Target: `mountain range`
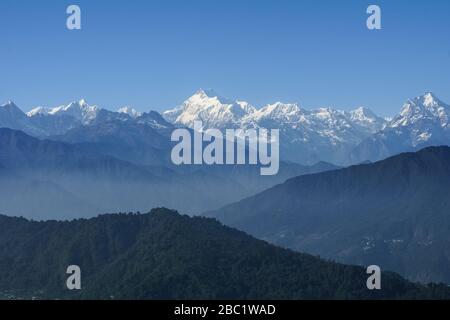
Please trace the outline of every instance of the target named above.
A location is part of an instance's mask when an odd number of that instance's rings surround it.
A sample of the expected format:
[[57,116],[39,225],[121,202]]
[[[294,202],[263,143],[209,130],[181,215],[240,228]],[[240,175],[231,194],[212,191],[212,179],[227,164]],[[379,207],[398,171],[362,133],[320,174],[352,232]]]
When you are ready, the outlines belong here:
[[[397,115],[388,121],[365,107],[360,107],[351,111],[343,111],[327,107],[309,110],[302,107],[296,103],[286,103],[278,102],[258,108],[247,102],[225,98],[212,90],[199,90],[179,106],[160,113],[153,111],[143,114],[130,107],[124,107],[115,112],[90,105],[84,100],[52,108],[38,107],[26,113],[22,112],[12,101],[0,106],[0,126],[20,130],[36,137],[54,139],[68,142],[87,143],[97,142],[95,136],[103,136],[106,129],[111,133],[133,131],[135,135],[126,138],[131,147],[137,143],[132,139],[145,140],[147,145],[151,144],[150,151],[143,155],[137,152],[138,146],[133,150],[129,147],[125,150],[117,149],[113,155],[129,153],[135,157],[143,157],[147,164],[160,164],[168,159],[167,153],[161,152],[170,142],[170,134],[174,128],[180,126],[192,128],[194,121],[202,121],[205,129],[209,128],[226,129],[238,128],[245,129],[255,128],[280,129],[280,155],[282,160],[308,165],[323,161],[343,166],[369,161],[376,161],[402,152],[418,150],[426,146],[450,144],[450,107],[431,93],[408,100]],[[140,127],[145,133],[136,133],[136,127]]]
[[428,147],[415,153],[403,153],[375,163],[358,165],[326,172],[296,177],[256,195],[205,215],[217,217],[224,223],[247,232],[256,237],[286,247],[336,260],[345,263],[365,265],[376,264],[385,270],[393,270],[414,281],[426,282],[433,281],[450,283],[450,147]]
[[[0,107],[0,135],[0,166],[0,188],[13,192],[14,196],[1,195],[0,213],[45,218],[61,218],[96,215],[100,212],[115,212],[125,210],[144,211],[155,205],[165,206],[193,214],[215,209],[262,191],[295,176],[339,168],[330,162],[347,165],[379,160],[404,151],[414,151],[429,145],[446,145],[449,140],[449,107],[430,93],[408,101],[397,116],[388,121],[376,115],[367,108],[359,108],[349,112],[325,108],[307,110],[296,104],[277,103],[257,108],[246,102],[228,100],[212,90],[199,90],[181,105],[161,114],[155,111],[141,113],[130,107],[124,107],[115,112],[91,105],[84,100],[52,108],[38,107],[26,113],[10,101]],[[173,145],[169,135],[179,126],[190,128],[195,120],[201,120],[206,128],[280,128],[281,159],[279,175],[261,178],[256,167],[251,165],[223,166],[174,166],[169,157]]]
[[351,111],[343,111],[325,107],[311,110],[305,109],[294,103],[276,103],[257,108],[247,102],[230,100],[222,97],[212,90],[200,90],[180,106],[162,113],[164,117],[171,123],[192,128],[194,121],[202,121],[205,128],[240,128],[244,129],[255,128],[280,129],[281,159],[306,164],[324,161],[340,165],[356,164],[366,161],[377,161],[401,152],[418,150],[426,146],[450,144],[450,107],[430,92],[407,101],[398,114],[389,120],[380,117],[366,107],[360,107]]
[[[110,214],[87,220],[35,222],[20,218],[0,216],[0,298],[51,299],[308,299],[449,299],[450,289],[443,285],[421,285],[412,283],[391,272],[384,272],[382,276],[382,290],[368,290],[366,286],[367,274],[365,268],[342,265],[277,247],[251,237],[242,232],[226,227],[211,219],[201,218],[191,218],[166,209],[154,209],[150,214]],[[81,270],[81,290],[70,291],[65,287],[67,277],[66,270],[69,265],[78,265]]]
[[351,150],[355,146],[366,138],[382,129],[386,121],[368,109],[362,107],[349,112],[342,111],[329,108],[321,108],[314,110],[309,110],[302,108],[297,104],[277,102],[258,109],[246,102],[240,101],[232,101],[219,95],[211,90],[200,90],[184,102],[181,106],[162,113],[165,118],[176,125],[186,126],[192,128],[194,121],[202,121],[205,128],[215,128],[223,130],[229,128],[254,129],[258,128],[275,129],[280,129],[280,155],[282,159],[304,164],[311,164],[321,161],[331,162],[339,165],[345,163],[345,157]]
[[[363,106],[352,111],[323,108],[308,110],[296,104],[276,103],[257,108],[246,102],[227,99],[211,90],[199,90],[180,106],[161,113],[154,111],[140,113],[130,106],[121,108],[116,112],[90,105],[84,100],[52,108],[39,107],[25,113],[10,101],[0,107],[0,213],[38,220],[62,220],[92,217],[105,212],[145,212],[154,207],[168,207],[192,215],[205,214],[273,244],[335,260],[341,263],[360,265],[378,264],[385,270],[392,270],[413,281],[450,283],[449,218],[450,160],[450,107],[431,93],[408,100],[397,115],[387,121]],[[174,143],[170,138],[172,131],[180,127],[192,130],[194,121],[202,121],[204,128],[280,129],[280,172],[274,176],[261,176],[256,165],[218,165],[174,166],[169,157]],[[304,291],[285,283],[290,289],[286,291],[272,287],[253,292],[248,287],[237,290],[237,297],[268,297],[267,292],[280,292],[280,297],[343,297],[368,297],[348,284],[340,292],[322,288]],[[129,255],[138,267],[146,264],[137,253],[148,256],[143,248],[130,252],[122,251],[104,261],[87,296],[103,295],[99,288],[113,281],[108,272],[114,275],[127,269],[120,257]],[[101,217],[90,221],[37,223],[5,217],[6,222],[29,227],[34,238],[44,225],[59,234],[59,226],[84,224],[103,225],[108,218]],[[396,294],[400,297],[423,295],[426,289],[398,279],[400,288],[386,293],[388,298]],[[210,289],[220,284],[217,279],[205,284],[196,284],[196,278],[186,286],[199,286],[205,290],[200,296],[230,297],[226,288]],[[155,297],[157,293],[139,285],[122,296]],[[176,297],[159,282],[159,277],[148,281],[158,283],[160,296]],[[240,280],[233,284],[234,291],[241,282],[253,287],[257,278]],[[270,266],[282,275],[285,270],[279,264]],[[124,233],[129,245],[139,242]],[[115,295],[119,291],[115,286],[104,294]],[[299,274],[292,278],[309,285]],[[208,263],[204,273],[216,272]],[[346,279],[358,282],[360,278],[346,275]],[[211,233],[202,240],[209,242],[215,236]],[[141,218],[135,218],[132,225],[143,223]],[[94,239],[107,236],[102,230]],[[140,232],[142,226],[125,232]],[[332,270],[339,269],[338,264],[329,264]],[[318,277],[331,277],[328,271]],[[103,249],[114,250],[100,243]],[[23,246],[18,252],[27,252]],[[60,243],[58,249],[65,250]]]
[[[164,163],[163,158],[165,147],[163,137],[147,126],[137,125],[123,127],[121,122],[113,121],[85,127],[85,130],[73,129],[63,139],[72,143],[32,137],[20,131],[0,127],[0,212],[10,215],[23,216],[36,219],[65,219],[79,217],[95,216],[102,212],[133,211],[144,211],[157,206],[165,206],[181,210],[193,214],[216,208],[258,192],[294,176],[334,169],[335,166],[325,163],[319,163],[313,166],[303,166],[292,163],[281,162],[279,174],[274,176],[260,176],[257,167],[249,165],[245,166],[205,166],[180,168],[170,165],[151,165],[152,161]],[[86,138],[92,142],[75,143],[80,139]]]

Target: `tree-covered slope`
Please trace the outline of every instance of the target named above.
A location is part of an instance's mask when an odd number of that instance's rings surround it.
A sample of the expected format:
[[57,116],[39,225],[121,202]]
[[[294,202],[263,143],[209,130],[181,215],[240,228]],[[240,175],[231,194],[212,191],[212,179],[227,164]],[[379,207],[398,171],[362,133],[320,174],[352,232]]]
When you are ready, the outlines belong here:
[[[382,291],[369,291],[366,287],[366,280],[368,276],[363,268],[343,265],[322,260],[312,256],[279,248],[251,237],[242,232],[223,226],[217,221],[206,218],[191,218],[166,209],[154,209],[151,213],[142,215],[136,214],[103,215],[89,220],[32,222],[21,218],[0,217],[0,286],[3,296],[51,298],[152,299],[166,298],[173,299],[217,299],[221,298],[240,299],[257,299],[362,298],[450,298],[450,291],[444,286],[433,286],[427,287],[411,283],[392,273],[386,272],[382,273]],[[79,265],[82,272],[82,290],[73,292],[65,289],[68,265]]]
[[450,147],[430,147],[415,153],[404,153],[376,163],[354,166],[348,168],[294,178],[254,196],[211,213],[224,223],[276,244],[338,260],[343,263],[367,265],[372,264],[380,265],[384,269],[393,270],[412,280],[424,282],[434,281],[450,283]]

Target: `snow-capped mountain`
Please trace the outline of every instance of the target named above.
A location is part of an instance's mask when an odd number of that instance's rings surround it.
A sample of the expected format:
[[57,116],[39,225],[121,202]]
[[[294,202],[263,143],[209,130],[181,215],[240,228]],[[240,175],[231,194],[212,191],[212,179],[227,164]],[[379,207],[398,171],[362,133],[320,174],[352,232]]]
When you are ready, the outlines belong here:
[[425,120],[431,120],[437,125],[443,128],[450,128],[450,106],[440,101],[433,93],[429,92],[424,95],[410,100],[404,104],[399,114],[391,120],[387,127],[396,128],[394,127],[409,126],[414,126]]
[[26,119],[26,115],[18,108],[14,102],[10,101],[9,101],[4,104],[0,106],[0,126],[16,126],[20,125],[23,120]]
[[135,119],[138,124],[147,125],[151,127],[159,132],[164,132],[168,130],[172,130],[173,129],[173,125],[165,120],[161,114],[155,111],[149,111],[151,112],[146,112],[141,114],[140,116]]
[[0,127],[15,129],[25,131],[33,135],[38,135],[43,132],[38,128],[32,125],[28,116],[12,101],[8,101],[8,102],[0,106]]
[[[0,106],[0,126],[20,130],[37,137],[61,137],[76,128],[79,136],[84,127],[97,126],[90,129],[89,137],[95,137],[95,127],[104,130],[120,130],[121,134],[132,126],[147,126],[163,137],[169,137],[174,126],[184,126],[192,128],[194,121],[201,120],[205,128],[216,128],[220,129],[239,128],[246,129],[255,128],[280,129],[280,159],[306,164],[311,164],[322,161],[343,165],[379,160],[403,151],[413,151],[429,145],[450,145],[450,107],[431,93],[408,100],[403,106],[398,114],[390,119],[381,118],[367,108],[361,107],[351,111],[343,111],[328,107],[313,109],[306,109],[295,103],[278,102],[257,108],[244,101],[236,101],[223,97],[212,90],[199,90],[178,107],[167,111],[162,114],[154,111],[141,113],[130,107],[124,107],[115,112],[92,105],[83,100],[52,108],[38,107],[24,114],[12,101]],[[122,122],[122,124],[107,126],[113,122]]]
[[279,102],[267,105],[259,109],[244,101],[233,101],[223,97],[211,90],[199,90],[180,106],[163,113],[164,117],[169,121],[179,126],[186,126],[192,128],[194,121],[202,121],[205,128],[216,128],[220,129],[237,128],[247,129],[254,128],[280,129],[281,155],[283,159],[309,164],[319,161],[327,161],[339,164],[345,162],[345,154],[370,135],[383,128],[386,122],[383,118],[377,116],[367,108],[359,108],[349,112],[337,110],[330,108],[321,108],[313,110],[307,110],[294,103],[285,103]]
[[27,112],[26,115],[29,117],[33,117],[43,115],[48,115],[50,109],[45,107],[39,106]]
[[378,116],[373,112],[369,109],[365,107],[360,107],[356,109],[351,111],[350,111],[348,115],[351,121],[356,124],[360,125],[362,127],[368,128],[372,132],[377,132],[383,128],[388,120],[385,119]]
[[4,127],[23,131],[33,136],[40,137],[59,136],[64,134],[73,129],[112,121],[129,121],[147,125],[158,130],[164,129],[173,126],[166,122],[159,113],[152,111],[148,113],[141,113],[130,107],[124,107],[115,112],[103,109],[95,105],[90,105],[83,98],[79,101],[75,101],[66,105],[50,108],[39,106],[25,113],[12,102],[10,100],[5,104],[0,106],[0,127]]
[[28,112],[27,115],[31,118],[41,116],[71,117],[85,125],[90,123],[91,121],[95,119],[100,109],[99,107],[89,105],[83,98],[82,100],[69,103],[68,105],[64,105],[53,108],[38,107]]
[[95,119],[100,109],[96,105],[92,106],[88,104],[85,100],[81,100],[77,102],[73,102],[66,106],[62,106],[55,108],[51,109],[49,112],[50,115],[61,116],[71,116],[76,119],[80,121],[85,125],[90,123],[91,121]]
[[441,101],[433,93],[429,92],[425,94],[409,100],[405,103],[398,114],[390,120],[382,130],[366,139],[356,147],[351,156],[351,161],[363,161],[367,160],[374,161],[383,159],[387,157],[401,152],[417,150],[427,146],[436,145],[450,145],[450,106]]
[[101,110],[102,109],[94,105],[89,105],[83,98],[82,100],[69,103],[69,104],[51,108],[42,107],[37,107],[26,113],[29,125],[35,130],[31,131],[23,128],[22,130],[30,134],[37,136],[46,136],[62,134],[70,130],[79,126],[91,124],[97,117]]
[[164,112],[163,115],[166,120],[175,124],[189,127],[193,127],[194,121],[202,121],[206,128],[216,128],[220,129],[229,128],[237,128],[241,127],[241,119],[245,116],[255,111],[255,108],[245,102],[239,102],[230,100],[219,95],[212,90],[203,90],[201,89],[185,101],[181,106]]
[[119,108],[117,112],[126,114],[133,118],[137,118],[142,115],[142,113],[129,106],[124,106],[126,107]]

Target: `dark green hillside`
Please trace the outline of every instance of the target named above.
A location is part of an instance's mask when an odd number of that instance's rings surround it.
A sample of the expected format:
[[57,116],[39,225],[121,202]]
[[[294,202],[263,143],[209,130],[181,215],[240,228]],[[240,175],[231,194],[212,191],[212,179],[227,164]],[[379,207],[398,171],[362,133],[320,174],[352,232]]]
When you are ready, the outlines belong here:
[[[324,261],[312,256],[278,248],[207,218],[191,218],[166,209],[155,209],[149,214],[141,215],[131,214],[104,215],[92,219],[67,222],[33,222],[19,218],[0,216],[0,287],[3,294],[29,298],[33,296],[47,298],[158,299],[162,298],[211,299],[221,298],[244,299],[362,298],[450,298],[450,291],[444,286],[425,287],[413,284],[392,273],[382,273],[382,290],[375,292],[366,289],[366,274],[364,268],[342,265]],[[65,289],[66,267],[72,264],[80,265],[82,272],[82,291],[70,292]]]

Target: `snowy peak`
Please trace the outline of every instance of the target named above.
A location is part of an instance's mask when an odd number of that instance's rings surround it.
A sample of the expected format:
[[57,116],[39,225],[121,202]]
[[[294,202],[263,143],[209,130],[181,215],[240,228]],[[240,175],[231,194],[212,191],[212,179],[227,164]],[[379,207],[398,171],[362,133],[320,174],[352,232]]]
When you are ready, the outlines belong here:
[[304,119],[305,113],[297,104],[289,103],[275,102],[277,103],[267,105],[260,109],[252,113],[249,118],[255,121],[270,120],[289,123],[302,121]]
[[356,126],[362,131],[373,133],[382,129],[385,124],[386,120],[376,115],[369,109],[364,107],[348,112],[327,108],[321,108],[309,111],[301,108],[297,103],[288,103],[278,102],[266,105],[259,109],[244,101],[233,101],[220,95],[212,89],[206,90],[200,89],[180,106],[163,113],[164,118],[171,123],[192,127],[194,121],[202,121],[207,128],[233,128],[238,127],[245,128],[259,126],[276,127],[285,128],[289,126],[294,129],[307,126],[314,126],[314,128],[303,128],[307,130],[321,130],[321,124],[328,129],[334,125],[343,127]]
[[404,104],[399,114],[393,118],[388,127],[403,127],[413,125],[421,122],[425,120],[428,121],[434,121],[444,127],[449,126],[450,112],[450,107],[437,98],[433,93],[429,92],[425,94],[409,100]]
[[133,108],[128,106],[127,106],[120,108],[117,112],[121,113],[126,114],[135,119],[142,115],[142,114],[143,113],[139,112]]
[[212,89],[208,89],[204,90],[205,89],[199,89],[194,95],[189,98],[197,101],[202,100],[206,100],[213,99],[218,101],[223,104],[229,104],[234,102],[230,100],[229,99],[222,96]]
[[409,100],[408,101],[404,106],[411,105],[420,109],[429,110],[433,111],[437,108],[444,107],[449,107],[446,105],[436,97],[433,93],[429,92],[425,94]]
[[179,107],[167,111],[163,113],[164,118],[173,124],[192,128],[195,121],[202,121],[204,128],[230,129],[239,128],[244,130],[256,128],[279,129],[283,152],[285,159],[301,163],[314,163],[321,160],[336,163],[344,163],[346,155],[353,148],[371,135],[381,130],[385,125],[387,121],[366,108],[359,108],[350,112],[338,110],[331,108],[322,108],[310,110],[301,108],[299,104],[278,102],[266,105],[260,108],[256,108],[244,101],[234,101],[222,97],[213,90],[199,90]]
[[0,127],[15,129],[24,131],[27,127],[27,122],[28,118],[24,112],[12,101],[8,101],[0,106]]
[[34,117],[40,115],[48,115],[50,109],[40,106],[33,109],[26,113],[27,116],[30,117]]
[[355,120],[356,121],[365,121],[369,122],[373,121],[379,117],[374,114],[369,108],[364,107],[360,107],[356,109],[349,112],[350,114],[351,119]]
[[176,123],[177,118],[179,117],[184,110],[184,106],[183,105],[178,107],[164,111],[162,114],[165,120],[166,120],[171,123]]
[[13,110],[18,109],[20,110],[14,102],[10,100],[7,101],[7,102],[1,105],[0,104],[0,108],[2,108],[6,110]]
[[330,108],[321,108],[313,110],[302,109],[297,103],[289,103],[277,102],[258,109],[243,101],[233,101],[223,97],[212,90],[199,90],[179,107],[163,112],[164,119],[172,123],[193,128],[194,121],[202,121],[205,127],[222,129],[231,128],[240,128],[244,129],[257,127],[272,128],[278,128],[288,135],[292,141],[308,141],[313,136],[321,136],[325,140],[330,139],[342,141],[349,139],[352,143],[359,142],[367,136],[382,129],[387,120],[377,116],[367,108],[359,108],[350,112],[341,111]]
[[202,90],[204,89],[199,89],[197,92],[185,101],[185,104],[192,105],[201,105],[205,106],[212,105],[222,105],[233,104],[234,102],[228,99],[223,97],[217,93],[212,89]]
[[190,127],[193,126],[194,121],[203,121],[206,127],[222,128],[229,127],[231,128],[238,127],[242,118],[255,110],[251,105],[243,101],[233,101],[218,94],[213,89],[206,90],[200,89],[195,94],[190,97],[179,107],[163,112],[164,118],[173,123]]
[[158,112],[154,111],[149,111],[151,112],[146,112],[141,114],[141,115],[136,118],[137,123],[141,124],[145,124],[150,126],[155,129],[169,129],[173,128],[173,125],[165,120],[162,115]]
[[449,107],[446,105],[436,97],[433,93],[429,92],[422,97],[419,97],[416,99],[420,99],[418,100],[423,101],[423,105],[428,108],[432,108],[440,106],[444,106]]
[[28,112],[27,115],[30,117],[42,116],[46,116],[50,115],[53,116],[68,117],[72,117],[78,121],[80,121],[84,124],[88,124],[95,119],[100,109],[99,107],[89,105],[83,98],[79,101],[75,101],[68,104],[53,108],[38,107]]
[[245,112],[250,114],[256,111],[257,109],[249,103],[245,101],[236,101],[236,102]]
[[351,158],[357,162],[368,160],[373,161],[377,161],[395,154],[412,150],[416,150],[425,146],[436,145],[450,145],[450,107],[439,99],[432,92],[428,92],[422,95],[408,100],[402,107],[399,113],[386,124],[385,128],[365,141],[353,151]]
[[262,108],[261,110],[264,110],[265,113],[270,114],[281,114],[279,113],[288,114],[298,113],[302,111],[301,110],[299,106],[297,105],[298,104],[277,102],[273,104],[270,104]]
[[360,126],[369,128],[373,133],[377,132],[381,130],[386,126],[387,120],[377,115],[371,110],[365,107],[360,107],[356,109],[349,112],[348,118],[354,123]]
[[86,100],[82,99],[81,100],[72,102],[67,105],[65,105],[51,109],[49,113],[52,114],[56,114],[59,112],[74,112],[79,110],[82,111],[86,111],[96,109],[98,108],[95,106],[89,106]]
[[168,128],[172,128],[171,124],[164,120],[160,114],[156,112],[151,112],[142,114],[130,107],[124,107],[115,112],[100,108],[94,105],[90,105],[86,100],[82,99],[61,106],[50,108],[40,106],[33,109],[26,113],[22,112],[13,102],[9,102],[0,106],[0,127],[4,127],[21,130],[27,133],[37,137],[60,136],[75,128],[97,124],[112,121],[128,121],[141,124],[148,125],[155,129]]
[[6,114],[10,117],[22,117],[25,115],[24,112],[12,101],[10,100],[5,103],[1,105],[0,106],[0,111],[2,114]]
[[17,108],[17,107],[13,101],[9,100],[7,102],[1,105],[0,106],[0,107],[5,108],[12,108],[10,107],[15,108],[13,107]]
[[339,110],[335,110],[329,107],[320,107],[322,108],[315,109],[311,111],[311,114],[317,118],[326,119],[330,119],[338,117],[342,117],[344,114],[344,112]]

